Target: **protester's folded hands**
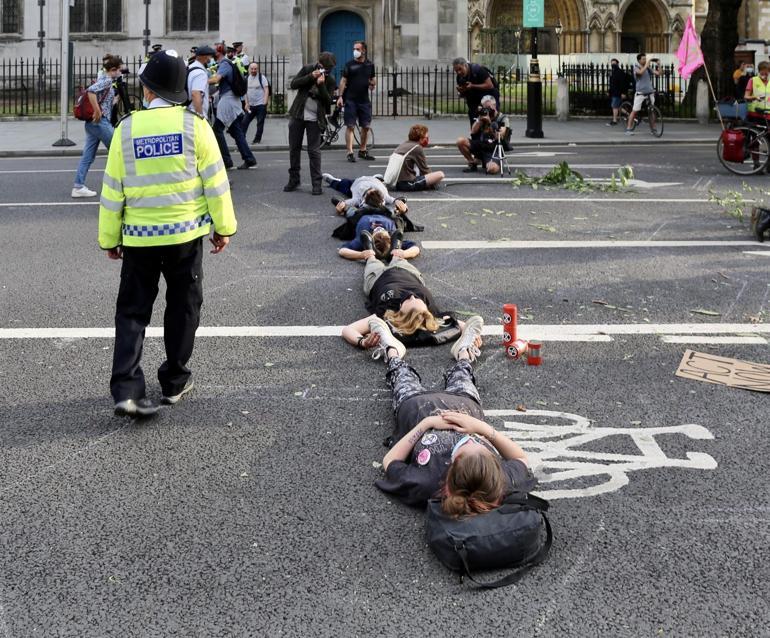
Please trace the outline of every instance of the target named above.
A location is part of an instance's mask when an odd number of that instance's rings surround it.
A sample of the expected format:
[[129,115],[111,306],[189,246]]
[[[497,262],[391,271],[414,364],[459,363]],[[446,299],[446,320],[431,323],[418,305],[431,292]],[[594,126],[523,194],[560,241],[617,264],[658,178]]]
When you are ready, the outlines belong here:
[[378,334],[373,332],[369,332],[364,338],[361,342],[361,347],[364,349],[368,349],[374,347],[379,344],[380,339]]
[[453,425],[456,430],[460,432],[470,434],[474,433],[479,434],[484,434],[488,432],[489,426],[485,422],[466,414],[452,411],[445,411],[441,413],[443,420]]
[[442,414],[437,415],[432,415],[424,418],[421,423],[422,427],[428,429],[435,429],[440,430],[457,429],[454,424],[444,419]]

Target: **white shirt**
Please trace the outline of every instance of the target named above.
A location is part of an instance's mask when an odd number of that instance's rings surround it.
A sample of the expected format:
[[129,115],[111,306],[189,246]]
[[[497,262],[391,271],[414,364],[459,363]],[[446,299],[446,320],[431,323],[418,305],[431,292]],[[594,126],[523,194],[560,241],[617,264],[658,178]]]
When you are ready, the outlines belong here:
[[163,107],[175,106],[163,98],[157,97],[152,100],[147,108],[150,109]]
[[[247,93],[248,101],[250,106],[265,105],[265,93],[269,86],[268,79],[262,73],[257,73],[257,75],[252,76],[251,74],[247,75]],[[261,79],[262,84],[260,87],[260,80]]]
[[[208,118],[209,108],[209,94],[208,73],[200,61],[197,60],[189,65],[190,72],[187,79],[187,90],[190,100],[192,100],[193,91],[198,91],[202,93],[202,113],[204,117]],[[191,111],[195,112],[195,108],[192,101],[188,107]]]

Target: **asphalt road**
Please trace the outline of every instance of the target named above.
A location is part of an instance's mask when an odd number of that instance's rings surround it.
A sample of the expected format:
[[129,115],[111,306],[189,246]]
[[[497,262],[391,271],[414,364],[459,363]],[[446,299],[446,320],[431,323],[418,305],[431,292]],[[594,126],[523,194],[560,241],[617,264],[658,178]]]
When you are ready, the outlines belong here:
[[[392,424],[383,366],[333,336],[309,336],[310,326],[327,332],[364,315],[360,265],[339,259],[331,231],[338,223],[327,196],[310,196],[306,167],[304,191],[285,195],[286,153],[261,153],[257,170],[231,172],[240,231],[224,254],[206,257],[202,327],[293,329],[291,336],[200,336],[192,362],[197,386],[191,397],[144,423],[114,417],[108,390],[112,340],[85,330],[111,327],[119,268],[96,247],[97,205],[68,198],[77,159],[0,159],[0,388],[0,636],[468,636],[764,636],[768,634],[770,486],[766,473],[767,396],[673,376],[685,348],[765,363],[769,352],[762,334],[746,339],[750,325],[767,320],[769,261],[760,244],[699,243],[752,241],[748,229],[707,201],[709,189],[726,190],[740,185],[718,165],[713,146],[576,147],[519,150],[511,159],[536,175],[564,159],[590,178],[607,178],[615,165],[629,164],[647,185],[616,193],[577,193],[497,183],[460,184],[408,197],[413,218],[427,227],[417,240],[433,242],[415,262],[445,309],[482,314],[488,326],[496,326],[504,302],[520,305],[523,329],[561,334],[566,341],[545,340],[540,369],[509,361],[492,335],[476,368],[488,420],[530,449],[551,511],[556,540],[551,557],[516,586],[479,594],[435,561],[423,540],[423,514],[388,499],[373,486]],[[447,347],[408,352],[427,385],[438,384],[450,358]],[[324,169],[341,176],[378,172],[385,159],[352,165],[337,151],[324,154]],[[449,149],[430,149],[430,163],[457,178],[462,162]],[[143,356],[149,381],[163,358],[161,339],[150,337]],[[677,241],[691,244],[616,246],[611,241]],[[700,330],[708,343],[667,343],[673,333],[685,340]],[[511,247],[502,240],[554,243]],[[152,325],[161,326],[163,303],[159,300]],[[590,248],[558,242],[606,241]],[[102,174],[93,170],[87,184],[97,187]],[[595,341],[579,341],[579,331],[591,332]],[[448,246],[449,241],[492,243]]]

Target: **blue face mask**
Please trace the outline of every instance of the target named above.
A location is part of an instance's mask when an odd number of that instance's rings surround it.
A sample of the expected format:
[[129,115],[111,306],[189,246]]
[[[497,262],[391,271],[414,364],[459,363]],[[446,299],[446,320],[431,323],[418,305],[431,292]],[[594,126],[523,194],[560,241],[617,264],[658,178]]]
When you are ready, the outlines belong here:
[[143,96],[142,101],[142,105],[144,109],[148,109],[149,107],[149,102]]

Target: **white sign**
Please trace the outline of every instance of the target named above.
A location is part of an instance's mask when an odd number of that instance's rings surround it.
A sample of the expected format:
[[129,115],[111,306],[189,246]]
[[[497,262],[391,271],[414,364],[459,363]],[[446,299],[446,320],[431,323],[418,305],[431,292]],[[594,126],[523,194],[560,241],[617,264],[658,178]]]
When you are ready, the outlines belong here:
[[[664,427],[593,427],[587,418],[569,413],[541,410],[530,410],[523,412],[512,410],[485,410],[486,417],[506,417],[501,432],[521,445],[530,458],[531,465],[541,488],[536,494],[548,499],[588,497],[616,491],[629,483],[629,472],[667,467],[678,468],[712,470],[718,466],[716,460],[708,454],[694,451],[687,452],[685,459],[668,457],[658,443],[655,437],[680,435],[693,440],[713,440],[713,436],[705,427],[695,424]],[[640,454],[599,452],[584,448],[606,437],[628,436]],[[544,418],[554,423],[532,423],[533,419],[541,422]],[[580,486],[569,487],[571,483],[579,482]]]

